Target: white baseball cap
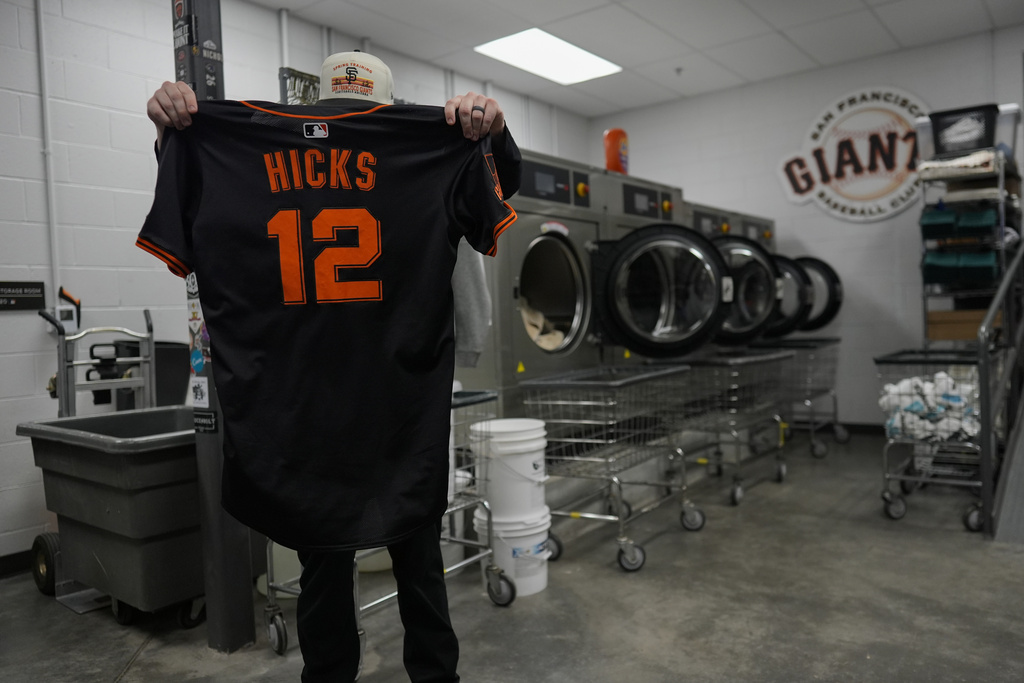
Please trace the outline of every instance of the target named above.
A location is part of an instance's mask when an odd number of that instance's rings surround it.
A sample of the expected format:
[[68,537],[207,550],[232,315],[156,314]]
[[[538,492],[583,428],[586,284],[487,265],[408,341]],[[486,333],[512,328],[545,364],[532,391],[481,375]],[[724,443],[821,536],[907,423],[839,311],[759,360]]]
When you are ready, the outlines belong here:
[[320,99],[343,98],[361,99],[382,104],[392,104],[394,100],[392,75],[388,66],[378,58],[367,53],[353,51],[333,54],[324,61],[321,68]]

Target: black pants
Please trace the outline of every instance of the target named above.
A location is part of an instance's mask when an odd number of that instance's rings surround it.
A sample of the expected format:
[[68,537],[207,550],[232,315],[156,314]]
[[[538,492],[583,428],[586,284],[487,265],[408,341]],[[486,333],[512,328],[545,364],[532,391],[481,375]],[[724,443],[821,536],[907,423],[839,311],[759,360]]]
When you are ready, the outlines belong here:
[[[399,612],[405,631],[403,661],[412,683],[457,683],[458,641],[450,621],[439,539],[441,523],[435,525],[429,525],[403,541],[388,546],[397,584]],[[297,611],[298,639],[304,662],[302,683],[348,683],[356,679],[360,657],[353,585],[353,567],[354,551],[299,551],[298,555],[302,566]]]

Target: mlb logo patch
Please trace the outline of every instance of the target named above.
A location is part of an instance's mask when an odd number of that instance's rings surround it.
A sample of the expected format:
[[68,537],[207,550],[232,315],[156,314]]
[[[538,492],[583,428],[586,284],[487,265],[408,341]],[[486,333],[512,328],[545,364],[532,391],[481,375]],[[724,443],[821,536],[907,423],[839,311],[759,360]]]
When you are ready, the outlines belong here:
[[307,138],[328,138],[328,125],[325,123],[317,122],[315,123],[304,123],[304,136]]

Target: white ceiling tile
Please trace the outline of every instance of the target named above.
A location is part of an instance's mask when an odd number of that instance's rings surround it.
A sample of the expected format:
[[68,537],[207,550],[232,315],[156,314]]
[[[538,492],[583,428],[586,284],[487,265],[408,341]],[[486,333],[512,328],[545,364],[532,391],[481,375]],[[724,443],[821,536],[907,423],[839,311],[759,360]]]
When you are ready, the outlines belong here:
[[560,86],[554,84],[550,86],[536,91],[530,95],[541,101],[549,103],[585,117],[592,117],[601,116],[623,111],[623,107],[594,96],[576,89],[572,86]]
[[[370,39],[371,51],[374,43],[416,58],[430,60],[449,53],[458,48],[445,39],[419,27],[399,21],[351,4],[332,1],[324,1],[295,14],[306,20],[337,29],[347,35]],[[350,49],[358,49],[359,45],[353,45]],[[336,46],[340,50],[344,46]]]
[[618,6],[609,6],[546,25],[544,29],[559,37],[624,67],[658,60],[692,51],[689,47],[671,37],[668,33]]
[[817,22],[831,17],[865,9],[864,0],[741,0],[749,9],[776,28],[783,29]]
[[789,29],[784,32],[793,42],[822,65],[831,65],[879,54],[898,49],[899,45],[876,17],[868,9]]
[[705,54],[748,80],[763,80],[797,72],[817,66],[814,61],[781,35],[774,33],[705,50]]
[[573,88],[617,105],[624,109],[630,109],[654,104],[671,100],[678,99],[678,94],[664,86],[627,72],[622,72],[612,75],[573,85]]
[[525,20],[514,16],[494,5],[476,2],[468,7],[466,0],[436,0],[412,2],[408,0],[348,0],[353,4],[401,22],[421,28],[463,46],[472,46],[524,30],[532,26]]
[[988,7],[996,27],[1003,27],[1012,26],[1020,23],[1024,23],[1024,1],[1020,0],[985,0],[985,3]]
[[736,0],[622,0],[621,5],[635,13],[655,26],[659,26],[689,45],[699,49],[736,41],[770,32],[772,27]]
[[877,6],[874,11],[903,47],[924,45],[988,30],[992,28],[987,11],[981,0],[899,0],[893,3]]
[[499,0],[487,0],[492,4],[500,6],[508,12],[529,22],[535,26],[540,27],[549,22],[555,21],[601,7],[610,6],[609,0],[516,0],[512,2],[506,2]]
[[651,80],[661,84],[682,95],[689,96],[720,90],[741,85],[747,82],[735,73],[717,63],[700,53],[693,53],[640,66],[634,70]]

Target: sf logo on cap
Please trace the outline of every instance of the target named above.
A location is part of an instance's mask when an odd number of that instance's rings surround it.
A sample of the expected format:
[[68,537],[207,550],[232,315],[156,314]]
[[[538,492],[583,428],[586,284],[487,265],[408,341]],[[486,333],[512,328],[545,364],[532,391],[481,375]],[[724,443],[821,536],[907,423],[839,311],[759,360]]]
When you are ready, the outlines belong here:
[[326,123],[314,122],[303,124],[304,134],[305,138],[324,138],[328,137],[328,127]]
[[358,75],[358,69],[354,66],[348,66],[345,71],[345,78],[347,82],[352,83],[357,79]]

